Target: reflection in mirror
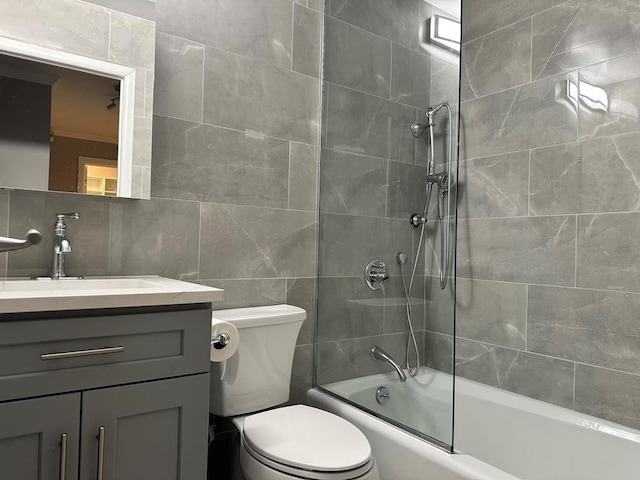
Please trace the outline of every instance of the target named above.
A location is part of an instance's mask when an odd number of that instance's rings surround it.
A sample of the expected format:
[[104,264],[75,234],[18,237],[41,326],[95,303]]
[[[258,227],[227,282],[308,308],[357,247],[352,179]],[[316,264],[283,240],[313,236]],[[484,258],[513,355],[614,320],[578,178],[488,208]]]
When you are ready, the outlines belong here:
[[120,81],[115,79],[0,54],[0,182],[3,187],[85,193],[115,196],[117,176]]

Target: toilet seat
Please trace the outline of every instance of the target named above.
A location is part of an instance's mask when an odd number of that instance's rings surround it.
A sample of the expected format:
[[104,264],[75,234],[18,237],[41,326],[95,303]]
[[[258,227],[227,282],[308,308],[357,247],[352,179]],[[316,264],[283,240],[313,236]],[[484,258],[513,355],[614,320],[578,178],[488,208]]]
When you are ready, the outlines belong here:
[[323,480],[351,480],[364,477],[374,466],[370,445],[365,436],[353,425],[339,417],[319,409],[302,405],[293,405],[259,413],[245,417],[242,435],[244,448],[251,457],[262,465],[280,472],[300,478]]

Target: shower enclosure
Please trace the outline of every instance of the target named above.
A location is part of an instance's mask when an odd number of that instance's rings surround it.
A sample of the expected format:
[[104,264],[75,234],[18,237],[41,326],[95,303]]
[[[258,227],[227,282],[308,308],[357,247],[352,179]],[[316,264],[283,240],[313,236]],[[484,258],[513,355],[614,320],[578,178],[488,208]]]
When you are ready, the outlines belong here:
[[458,0],[416,0],[330,1],[325,6],[322,143],[320,166],[320,228],[316,373],[316,386],[379,417],[451,451],[453,443],[453,386],[456,224],[460,26],[460,5]]

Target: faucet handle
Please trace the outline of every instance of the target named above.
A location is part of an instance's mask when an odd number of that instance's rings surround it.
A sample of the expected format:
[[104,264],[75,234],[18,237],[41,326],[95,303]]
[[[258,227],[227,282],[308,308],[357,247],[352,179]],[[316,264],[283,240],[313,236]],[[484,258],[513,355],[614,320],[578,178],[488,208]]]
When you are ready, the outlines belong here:
[[79,219],[80,217],[80,213],[78,212],[73,212],[69,213],[61,213],[57,214],[57,218],[58,220],[62,220],[65,218],[70,218]]

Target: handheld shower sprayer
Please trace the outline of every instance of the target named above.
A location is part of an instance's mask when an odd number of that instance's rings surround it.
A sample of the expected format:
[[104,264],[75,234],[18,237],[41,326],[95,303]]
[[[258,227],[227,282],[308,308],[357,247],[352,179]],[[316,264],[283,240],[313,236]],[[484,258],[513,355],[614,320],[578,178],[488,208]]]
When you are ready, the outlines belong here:
[[397,262],[403,267],[406,263],[408,259],[408,255],[407,254],[403,252],[399,252],[396,257]]

